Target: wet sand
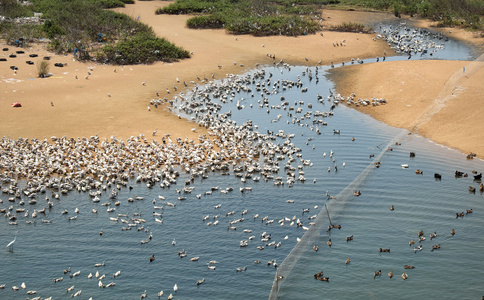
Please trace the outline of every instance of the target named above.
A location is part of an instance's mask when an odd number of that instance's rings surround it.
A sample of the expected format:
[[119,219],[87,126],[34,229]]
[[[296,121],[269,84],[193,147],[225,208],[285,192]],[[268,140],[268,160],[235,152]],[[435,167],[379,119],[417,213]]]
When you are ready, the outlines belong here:
[[[176,137],[196,139],[204,131],[201,127],[195,133],[191,129],[197,125],[169,113],[168,106],[148,109],[149,102],[159,92],[160,98],[173,98],[175,85],[181,92],[184,80],[190,86],[202,79],[223,78],[228,73],[240,73],[257,65],[272,64],[281,60],[291,64],[314,65],[380,56],[385,52],[389,55],[393,52],[383,40],[373,41],[374,35],[323,31],[323,35],[319,34],[299,37],[255,37],[243,35],[236,36],[227,34],[222,30],[190,30],[185,27],[186,16],[154,15],[155,9],[170,2],[138,1],[118,10],[152,26],[156,34],[192,52],[192,58],[174,63],[156,63],[152,65],[114,66],[73,61],[72,55],[65,56],[49,53],[39,44],[12,59],[7,56],[19,49],[9,46],[9,51],[1,51],[0,56],[9,58],[7,62],[0,62],[0,115],[3,135],[12,138],[41,138],[53,136],[82,137],[97,135],[102,138],[113,136],[121,138],[142,134],[150,138],[153,130],[157,129],[156,140],[166,133]],[[406,128],[412,123],[413,116],[427,107],[423,100],[438,94],[440,90],[434,85],[435,89],[425,88],[425,92],[434,91],[429,97],[404,97],[385,82],[393,76],[393,80],[398,81],[397,72],[388,72],[387,76],[381,76],[381,70],[374,70],[368,65],[340,69],[349,76],[337,81],[338,89],[343,94],[347,91],[355,92],[363,97],[385,97],[391,103],[366,113],[391,125]],[[408,65],[394,66],[406,74],[414,70],[429,80],[443,82],[466,62],[427,62]],[[340,23],[347,20],[370,23],[380,19],[393,19],[389,14],[324,10],[323,16],[326,20],[324,26]],[[484,153],[472,144],[454,143],[455,139],[448,136],[449,143],[443,141],[429,123],[420,124],[418,132],[436,141],[467,152]],[[28,65],[24,62],[31,59],[36,64],[45,55],[51,56],[50,71],[53,77],[42,79],[37,77],[35,65]],[[479,81],[483,72],[479,70],[468,79],[469,87],[458,97],[479,98]],[[478,133],[477,129],[468,122],[460,122],[460,127],[449,131],[462,138],[462,130]],[[402,108],[392,104],[404,101],[415,112],[400,116]],[[429,65],[439,64],[450,73],[440,72],[428,72]],[[449,110],[449,114],[456,113],[451,101],[434,118]],[[378,93],[380,90],[394,94],[395,100]],[[334,47],[333,43],[345,40],[346,47]],[[12,102],[21,102],[23,108],[11,108]],[[68,63],[64,68],[53,67],[56,62]],[[362,81],[373,78],[372,85],[365,85]],[[19,68],[16,73],[9,68],[13,64]],[[31,53],[39,54],[38,58],[27,57]],[[415,80],[414,84],[421,84],[426,80]],[[419,86],[409,84],[416,92]],[[276,59],[269,58],[268,54],[275,55]],[[456,110],[461,114],[462,110],[459,105]]]

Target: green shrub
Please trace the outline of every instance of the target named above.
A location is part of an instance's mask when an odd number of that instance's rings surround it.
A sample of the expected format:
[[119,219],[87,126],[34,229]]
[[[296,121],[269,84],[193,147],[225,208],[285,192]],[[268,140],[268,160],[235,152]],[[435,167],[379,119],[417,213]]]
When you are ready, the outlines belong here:
[[114,62],[118,64],[133,64],[152,63],[156,61],[163,61],[170,62],[189,57],[189,52],[176,46],[164,39],[157,37],[150,33],[145,32],[133,36],[114,44],[111,43],[103,46],[97,54],[99,60]]
[[187,25],[189,28],[196,29],[216,29],[223,28],[225,22],[224,21],[221,17],[214,15],[209,15],[207,16],[198,16],[191,18],[187,20]]
[[334,31],[346,32],[363,33],[371,33],[372,29],[365,26],[364,24],[351,22],[345,23],[347,22],[344,22],[340,24],[329,28],[329,30]]
[[394,9],[393,7],[395,17],[399,17],[400,19],[401,15],[400,16],[401,5],[397,3],[395,4],[394,5]]
[[0,15],[3,16],[11,18],[26,17],[33,16],[33,13],[31,9],[31,5],[27,5],[23,4],[16,0],[0,0]]
[[205,13],[213,11],[219,11],[226,7],[230,5],[224,1],[208,1],[186,0],[179,0],[169,5],[161,8],[159,8],[154,12],[157,14],[178,14],[201,13]]
[[334,3],[334,0],[300,0],[296,1],[282,0],[275,0],[271,2],[260,0],[207,0],[203,1],[189,0],[179,0],[165,7],[157,9],[155,13],[176,14],[203,13],[206,15],[200,16],[196,16],[187,20],[187,26],[190,28],[226,28],[227,31],[233,34],[249,34],[257,36],[278,35],[287,35],[294,36],[314,33],[320,29],[320,25],[317,20],[320,15],[319,6],[323,3]]
[[125,4],[133,4],[135,3],[134,0],[95,0],[102,6],[100,7],[109,9],[110,8],[125,7]]
[[46,20],[44,23],[43,27],[43,31],[45,31],[48,37],[51,39],[57,36],[65,34],[64,30],[58,25],[56,24],[51,20]]
[[[480,20],[484,15],[484,1],[480,0],[340,0],[340,4],[345,7],[360,7],[366,9],[389,10],[393,7],[393,13],[397,16],[403,14],[407,14],[411,16],[419,16],[437,21],[443,26],[456,26],[469,27],[475,29],[482,29],[483,25]],[[479,17],[479,22],[477,20],[475,16]]]
[[98,0],[102,8],[108,8],[124,7],[125,3],[123,1],[119,0]]

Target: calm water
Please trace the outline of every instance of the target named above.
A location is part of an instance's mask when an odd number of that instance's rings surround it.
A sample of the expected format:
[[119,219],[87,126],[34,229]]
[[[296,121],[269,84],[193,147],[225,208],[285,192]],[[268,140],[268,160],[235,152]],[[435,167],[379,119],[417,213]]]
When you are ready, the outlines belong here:
[[[132,182],[134,190],[122,189],[117,198],[122,202],[115,212],[110,213],[100,204],[108,201],[108,193],[102,194],[100,203],[93,203],[87,193],[73,192],[54,201],[54,207],[33,224],[26,224],[24,214],[18,214],[19,226],[8,225],[8,219],[0,218],[0,244],[7,245],[19,230],[13,253],[4,248],[0,253],[0,284],[7,285],[0,293],[0,299],[26,299],[26,290],[36,290],[38,296],[65,299],[82,289],[79,299],[138,299],[145,289],[149,299],[156,299],[159,291],[164,290],[163,300],[171,293],[180,299],[268,299],[277,270],[268,261],[281,265],[306,231],[290,224],[295,215],[307,228],[324,206],[328,205],[333,223],[342,225],[342,230],[327,231],[328,220],[323,217],[321,230],[307,238],[297,255],[291,255],[292,267],[280,284],[279,297],[283,299],[323,298],[328,299],[407,299],[413,297],[474,299],[483,295],[484,277],[484,237],[479,234],[484,222],[480,215],[484,209],[483,195],[468,193],[468,187],[480,185],[471,178],[454,178],[455,169],[469,173],[473,170],[482,171],[484,164],[478,160],[466,160],[465,155],[388,126],[344,106],[336,106],[334,115],[324,118],[327,126],[313,124],[314,116],[302,118],[307,111],[330,111],[331,104],[326,100],[320,103],[317,96],[322,95],[326,99],[333,84],[325,79],[325,67],[318,69],[319,83],[315,77],[316,68],[310,68],[314,78],[310,81],[306,67],[277,68],[268,66],[266,74],[272,73],[271,83],[278,79],[301,80],[309,90],[304,94],[298,87],[267,96],[270,107],[259,108],[260,93],[235,92],[234,100],[222,105],[221,112],[232,111],[232,119],[239,124],[252,120],[260,132],[281,130],[294,136],[292,142],[302,149],[301,155],[313,165],[304,167],[305,183],[298,182],[293,187],[273,185],[273,180],[255,182],[249,178],[244,184],[230,169],[230,177],[213,171],[207,179],[198,178],[192,185],[196,189],[181,202],[177,193],[189,175],[182,172],[177,184],[162,190],[159,186],[148,190],[145,185]],[[149,237],[147,232],[138,230],[122,231],[126,224],[109,220],[124,212],[130,216],[140,212],[146,221],[143,227],[151,229],[154,238],[147,244],[140,244]],[[416,253],[408,244],[422,229],[428,239],[422,242],[423,250]],[[339,194],[356,179],[362,195],[358,197]],[[163,224],[154,222],[152,199],[160,206],[164,204]],[[97,278],[88,279],[88,274],[97,272],[107,275],[102,281],[105,285],[115,281],[115,287],[99,288]],[[282,95],[293,107],[302,109],[301,113],[276,108]],[[39,196],[37,205],[24,205],[32,211],[47,206],[43,196]],[[330,279],[329,283],[315,280],[313,274],[322,270]],[[380,155],[381,168],[374,168],[370,154]],[[0,207],[18,206],[7,201],[8,195],[2,194]],[[474,212],[456,220],[455,213],[471,208]],[[286,179],[284,160],[279,162],[280,172],[274,175]],[[80,275],[72,278],[62,272],[69,267]],[[230,222],[242,217],[243,221],[236,223],[237,230],[228,230]],[[67,221],[76,207],[80,210],[77,220]],[[211,194],[197,199],[196,195],[209,191],[213,187],[219,187]],[[208,270],[207,262],[217,260],[216,270]],[[23,281],[28,287],[14,292],[12,286],[19,286]],[[263,232],[272,236],[268,242],[260,241]],[[455,59],[466,59],[471,53],[467,50]],[[129,203],[127,198],[141,196],[145,199]],[[383,276],[373,279],[373,272],[382,269]],[[378,248],[391,248],[391,253],[379,253]],[[441,244],[441,250],[429,251],[434,244]],[[396,276],[390,280],[386,274],[392,269]],[[251,187],[253,191],[239,192],[240,187]],[[442,181],[434,180],[434,173],[442,174]],[[232,186],[233,191],[224,194],[219,191]],[[404,270],[404,264],[416,266],[414,270]],[[410,276],[405,282],[400,277],[404,271]],[[242,240],[248,240],[248,247],[239,247]],[[43,224],[40,219],[51,219],[52,224]],[[430,233],[435,231],[438,237],[430,241]],[[184,249],[188,255],[184,258],[177,256]],[[331,249],[325,243],[330,237],[333,242]],[[237,101],[246,108],[239,110],[235,106]],[[346,236],[354,235],[354,240],[347,243]],[[119,270],[122,274],[114,279],[112,274]],[[424,170],[422,175],[415,175],[415,169]],[[358,176],[372,166],[364,178]],[[203,278],[205,282],[197,287],[196,281]],[[63,277],[63,281],[54,283],[52,279]],[[282,144],[286,139],[279,138],[274,142]],[[411,151],[417,153],[413,159],[408,156]],[[297,157],[294,166],[303,165]],[[98,214],[91,213],[92,208],[100,209]],[[454,238],[449,233],[453,227],[456,232]],[[178,285],[178,293],[173,292],[174,283]],[[167,202],[176,203],[175,207],[166,206]],[[319,245],[319,251],[313,251],[313,245]],[[105,261],[105,267],[93,266]],[[333,129],[340,130],[340,135],[333,134]],[[394,151],[384,151],[389,144]],[[277,248],[269,242],[282,243]],[[402,168],[401,164],[409,164],[409,169]],[[148,262],[153,253],[156,261]],[[326,192],[337,198],[328,199]],[[352,263],[344,265],[349,256]],[[69,215],[60,214],[67,208]],[[218,225],[209,225],[218,220]]]

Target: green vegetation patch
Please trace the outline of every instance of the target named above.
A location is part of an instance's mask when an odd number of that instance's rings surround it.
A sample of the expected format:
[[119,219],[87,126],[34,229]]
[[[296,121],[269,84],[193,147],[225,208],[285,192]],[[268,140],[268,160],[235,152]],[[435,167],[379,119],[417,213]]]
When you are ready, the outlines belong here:
[[[31,41],[42,38],[50,39],[49,49],[59,53],[73,53],[81,60],[86,59],[101,58],[103,62],[108,63],[139,64],[157,61],[171,61],[189,57],[188,53],[165,40],[155,36],[151,27],[135,20],[126,15],[105,9],[123,6],[134,2],[134,0],[34,0],[28,5],[19,5],[16,0],[0,0],[0,14],[13,18],[19,16],[33,16],[35,12],[42,13],[43,23],[35,24],[18,24],[14,22],[0,22],[1,37],[6,39],[9,43],[13,44],[21,38],[25,41]],[[27,42],[22,44],[27,47]]]
[[224,28],[229,32],[233,34],[249,34],[257,36],[278,35],[282,35],[295,36],[316,33],[321,27],[320,9],[322,5],[332,3],[338,3],[338,0],[300,0],[296,1],[282,0],[271,1],[259,0],[207,0],[203,1],[187,0],[177,0],[177,1],[165,7],[156,10],[155,14],[200,14],[187,20],[187,26],[194,29],[215,28]]
[[110,43],[105,45],[97,52],[98,60],[103,61],[114,62],[118,64],[129,64],[152,63],[156,61],[164,61],[168,62],[180,59],[189,58],[189,52],[176,46],[164,39],[156,37],[149,33],[140,33],[114,44]]
[[360,23],[346,22],[341,23],[341,24],[330,27],[329,30],[334,31],[344,32],[363,33],[372,33],[373,31],[371,28],[367,27],[363,24]]
[[389,11],[394,13],[398,17],[402,14],[413,16],[418,16],[436,21],[445,26],[459,26],[474,29],[484,29],[484,1],[480,0],[340,0],[340,4],[333,7],[350,7],[364,9],[369,9]]

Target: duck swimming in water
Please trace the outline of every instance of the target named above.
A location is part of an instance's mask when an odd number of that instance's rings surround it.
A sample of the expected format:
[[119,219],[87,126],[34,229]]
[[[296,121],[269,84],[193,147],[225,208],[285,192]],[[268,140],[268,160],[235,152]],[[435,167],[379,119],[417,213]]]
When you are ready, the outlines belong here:
[[322,277],[324,273],[323,271],[316,273],[313,275],[316,280],[318,277]]

